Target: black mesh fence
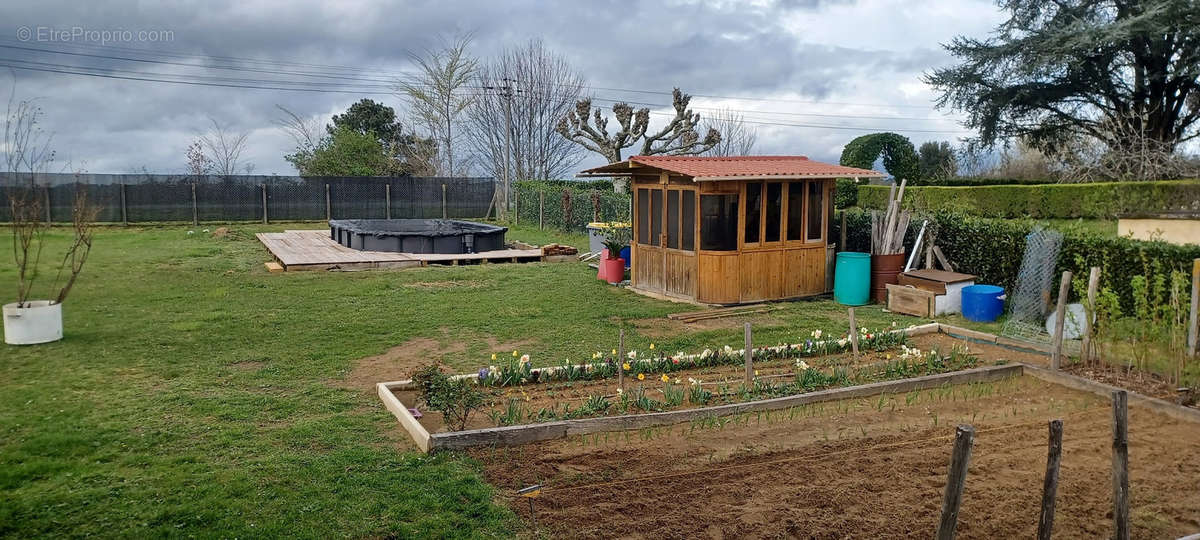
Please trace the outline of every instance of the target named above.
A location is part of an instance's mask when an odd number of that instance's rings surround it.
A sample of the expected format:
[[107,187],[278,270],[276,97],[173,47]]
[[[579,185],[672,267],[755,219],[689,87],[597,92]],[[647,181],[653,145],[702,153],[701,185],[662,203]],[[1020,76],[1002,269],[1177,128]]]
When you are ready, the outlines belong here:
[[519,223],[538,224],[563,230],[583,231],[590,222],[628,222],[630,218],[630,205],[631,197],[629,193],[616,193],[609,189],[598,189],[582,183],[579,187],[554,183],[528,181],[515,183],[513,190],[513,205]]
[[[43,205],[49,205],[48,218],[56,222],[70,221],[76,190],[84,189],[91,200],[101,205],[99,220],[106,222],[161,222],[180,221],[227,222],[264,220],[286,221],[387,218],[483,218],[488,213],[495,188],[492,178],[357,177],[200,176],[161,175],[38,174],[34,191]],[[19,179],[9,173],[0,173],[0,222],[11,221],[10,194],[27,191],[28,179]]]

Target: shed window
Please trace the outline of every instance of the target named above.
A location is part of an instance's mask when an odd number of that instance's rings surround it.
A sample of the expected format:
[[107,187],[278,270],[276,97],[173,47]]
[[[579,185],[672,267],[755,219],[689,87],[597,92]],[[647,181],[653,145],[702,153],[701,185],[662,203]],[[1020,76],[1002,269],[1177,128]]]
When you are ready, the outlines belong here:
[[637,243],[644,245],[649,242],[649,189],[637,189]]
[[808,209],[807,230],[806,239],[809,241],[820,241],[823,237],[823,212],[824,208],[823,199],[823,182],[810,182],[808,189]]
[[746,206],[745,235],[744,242],[748,244],[759,242],[760,238],[761,217],[762,183],[750,183],[746,185]]
[[666,223],[667,229],[667,233],[666,248],[679,249],[680,210],[679,206],[680,198],[680,191],[676,190],[670,190],[667,194],[667,219]]
[[650,245],[657,246],[661,245],[661,237],[663,225],[663,190],[659,189],[650,190],[651,199],[650,206],[650,222],[651,220],[650,233],[651,237],[649,243]]
[[685,190],[681,192],[681,221],[680,225],[681,249],[689,251],[694,250],[695,225],[695,192],[690,190]]
[[700,245],[702,250],[723,251],[733,251],[737,250],[738,216],[738,194],[723,194],[721,195],[700,195],[701,233]]
[[788,188],[787,203],[788,207],[787,230],[786,237],[788,241],[803,241],[804,206],[805,182],[801,181],[789,182]]
[[780,241],[782,210],[782,183],[773,182],[766,185],[765,212],[765,227],[764,242],[776,242]]

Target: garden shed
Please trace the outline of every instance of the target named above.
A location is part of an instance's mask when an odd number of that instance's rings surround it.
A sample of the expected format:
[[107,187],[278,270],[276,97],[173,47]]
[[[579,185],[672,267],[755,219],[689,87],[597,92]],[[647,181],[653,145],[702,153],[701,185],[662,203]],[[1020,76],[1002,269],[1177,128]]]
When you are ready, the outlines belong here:
[[880,172],[816,162],[803,156],[741,156],[719,157],[675,156],[635,156],[624,161],[582,171],[579,176],[628,177],[632,199],[631,286],[636,290],[705,303],[732,304],[803,297],[826,292],[827,252],[832,246],[831,235],[834,184],[836,178],[868,178],[885,176]]

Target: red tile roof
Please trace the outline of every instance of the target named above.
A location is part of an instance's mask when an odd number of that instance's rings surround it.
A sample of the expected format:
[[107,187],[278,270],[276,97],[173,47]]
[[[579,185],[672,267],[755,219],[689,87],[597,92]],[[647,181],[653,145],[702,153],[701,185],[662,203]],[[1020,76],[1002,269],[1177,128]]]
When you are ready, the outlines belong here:
[[655,156],[633,156],[625,162],[612,164],[583,171],[584,174],[631,173],[631,168],[641,165],[653,167],[691,177],[697,180],[722,180],[776,176],[790,178],[881,177],[886,175],[876,171],[823,163],[811,160],[804,156],[734,156],[724,157],[690,156]]

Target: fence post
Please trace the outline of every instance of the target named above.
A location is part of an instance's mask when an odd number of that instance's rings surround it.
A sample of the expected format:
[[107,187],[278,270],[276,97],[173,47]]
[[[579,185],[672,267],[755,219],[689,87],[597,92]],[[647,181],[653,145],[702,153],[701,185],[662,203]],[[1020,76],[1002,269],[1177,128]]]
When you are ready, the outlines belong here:
[[539,213],[539,230],[544,230],[544,191],[539,191],[539,207],[538,205]]
[[1112,445],[1113,451],[1112,472],[1115,538],[1119,540],[1129,540],[1129,502],[1127,416],[1127,392],[1122,390],[1112,392],[1113,420],[1113,440]]
[[940,522],[936,534],[937,540],[953,540],[956,532],[957,518],[962,499],[974,433],[974,427],[964,424],[956,427],[955,442],[944,497]]
[[845,210],[843,208],[840,218],[840,242],[838,246],[840,251],[849,251],[847,244],[846,215]]
[[752,336],[751,324],[748,322],[744,324],[744,353],[745,375],[745,383],[748,389],[753,383],[753,359]]
[[326,221],[332,220],[331,210],[330,184],[326,183],[325,186],[325,199],[326,217]]
[[1059,470],[1061,458],[1062,432],[1063,425],[1061,419],[1056,419],[1049,422],[1049,440],[1047,466],[1044,479],[1042,503],[1038,526],[1038,540],[1050,540],[1053,527],[1056,494],[1059,477]]
[[48,224],[52,223],[51,201],[50,194],[50,189],[47,185],[44,189],[44,197],[46,210],[45,211],[45,222]]
[[1200,257],[1193,261],[1190,314],[1187,344],[1187,356],[1192,357],[1196,355],[1198,338],[1200,318]]
[[193,226],[198,226],[198,205],[196,184],[194,181],[191,185],[192,213],[192,218]]
[[515,189],[512,194],[513,198],[513,225],[515,226],[519,224],[519,195],[520,191]]
[[1090,364],[1093,357],[1092,349],[1095,345],[1092,341],[1093,328],[1096,309],[1096,301],[1101,269],[1099,267],[1094,266],[1090,268],[1087,295],[1084,326],[1084,333],[1082,337],[1081,350],[1081,359],[1085,364]]
[[268,217],[267,194],[267,187],[266,183],[261,184],[262,198],[262,223],[266,225],[269,221]]
[[446,201],[447,187],[445,183],[442,183],[442,198],[441,202],[442,208],[442,218],[445,219],[447,218],[447,203]]
[[849,337],[852,348],[853,355],[857,357],[859,353],[858,342],[858,329],[856,323],[855,315],[853,306],[848,308],[849,322]]
[[1064,271],[1061,279],[1056,311],[1056,318],[1053,339],[1053,346],[1051,360],[1051,368],[1054,370],[1059,370],[1061,366],[1063,353],[1062,353],[1064,334],[1066,304],[1070,289],[1071,280],[1073,275],[1071,271]]
[[390,186],[390,182],[385,185],[385,218],[389,220],[391,219],[391,201]]
[[126,226],[128,225],[127,209],[127,205],[126,184],[122,183],[120,186],[120,194],[121,214],[122,224]]

